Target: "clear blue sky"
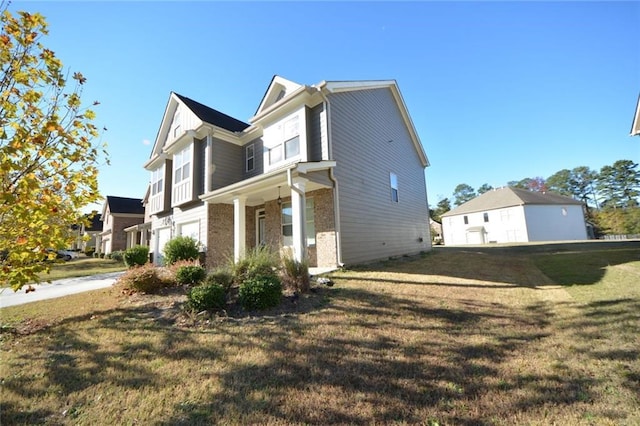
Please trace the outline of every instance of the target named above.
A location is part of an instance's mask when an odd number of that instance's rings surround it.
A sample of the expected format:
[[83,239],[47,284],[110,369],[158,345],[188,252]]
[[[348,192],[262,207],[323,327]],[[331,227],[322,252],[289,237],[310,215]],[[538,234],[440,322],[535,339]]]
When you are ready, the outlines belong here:
[[148,158],[171,90],[245,121],[253,115],[274,73],[302,84],[314,84],[324,80],[396,79],[431,163],[426,173],[429,204],[433,206],[443,197],[450,197],[456,184],[504,186],[508,181],[537,176],[547,177],[561,169],[584,165],[597,170],[622,158],[640,162],[640,138],[628,137],[640,86],[640,2],[295,2],[272,3],[260,2],[13,2],[11,9],[43,13],[48,19],[51,33],[44,41],[71,71],[81,71],[87,78],[84,101],[100,100],[96,124],[109,128],[103,135],[111,156],[111,165],[100,170],[101,194],[143,198],[150,176],[141,166]]

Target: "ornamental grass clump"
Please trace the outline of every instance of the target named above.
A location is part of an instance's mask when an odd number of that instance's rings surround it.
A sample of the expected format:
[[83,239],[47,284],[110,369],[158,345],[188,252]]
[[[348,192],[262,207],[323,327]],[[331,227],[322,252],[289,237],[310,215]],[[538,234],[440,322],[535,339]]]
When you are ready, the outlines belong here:
[[286,290],[304,294],[310,290],[310,281],[308,261],[306,259],[302,261],[298,261],[290,255],[286,255],[282,257],[282,267],[280,272],[280,276],[283,285]]
[[278,265],[278,258],[276,254],[267,247],[257,247],[248,251],[245,256],[236,262],[230,261],[230,269],[235,284],[240,285],[244,282],[258,277],[271,276],[275,277]]
[[231,272],[222,268],[220,268],[213,271],[206,277],[205,284],[219,284],[224,288],[225,292],[229,292],[234,282],[234,278]]
[[147,264],[142,266],[135,266],[129,269],[122,275],[118,279],[118,284],[128,291],[144,293],[154,293],[163,288],[171,286],[173,283],[162,276],[157,268],[150,264]]

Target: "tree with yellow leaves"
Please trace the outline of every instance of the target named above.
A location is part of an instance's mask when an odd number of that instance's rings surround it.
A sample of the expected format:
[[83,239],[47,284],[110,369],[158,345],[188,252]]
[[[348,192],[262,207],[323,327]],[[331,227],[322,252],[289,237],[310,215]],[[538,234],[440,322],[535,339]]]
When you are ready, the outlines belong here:
[[53,52],[42,45],[41,40],[49,32],[45,18],[37,13],[17,12],[14,17],[5,4],[0,4],[0,69],[0,208],[0,283],[4,286],[9,285],[16,291],[30,282],[38,282],[40,276],[48,271],[51,263],[44,260],[51,256],[49,249],[67,248],[73,240],[68,227],[77,222],[83,207],[98,200],[98,166],[102,156],[107,162],[107,155],[102,144],[97,139],[99,132],[93,122],[95,113],[81,104],[82,87],[86,80],[80,72],[73,73],[70,79],[63,69],[62,63]]

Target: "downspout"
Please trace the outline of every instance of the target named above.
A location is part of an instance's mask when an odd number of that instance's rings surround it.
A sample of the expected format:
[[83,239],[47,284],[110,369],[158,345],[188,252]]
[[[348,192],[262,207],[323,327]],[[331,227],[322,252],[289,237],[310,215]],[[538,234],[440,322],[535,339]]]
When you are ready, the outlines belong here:
[[[335,229],[335,238],[337,261],[338,267],[343,267],[341,241],[341,232],[339,210],[339,189],[338,182],[334,174],[334,169],[332,166],[329,170],[329,176],[333,184],[334,219]],[[329,160],[333,160],[332,145],[330,126],[330,113],[329,100],[321,88],[317,88],[324,101],[326,108],[326,129]]]

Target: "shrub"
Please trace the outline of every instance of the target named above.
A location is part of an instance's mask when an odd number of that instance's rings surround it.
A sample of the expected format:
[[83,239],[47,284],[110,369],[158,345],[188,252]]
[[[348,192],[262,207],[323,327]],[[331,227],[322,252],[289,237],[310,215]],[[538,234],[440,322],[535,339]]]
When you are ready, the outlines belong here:
[[282,285],[279,279],[271,274],[267,276],[258,276],[243,282],[239,288],[238,300],[242,307],[248,310],[265,309],[277,306],[280,302],[282,294]]
[[189,284],[191,285],[201,283],[206,277],[206,271],[203,267],[196,265],[192,265],[188,266],[181,266],[176,272],[176,281],[180,284]]
[[113,251],[108,255],[108,259],[109,258],[116,261],[121,262],[123,261],[124,251]]
[[189,308],[198,312],[206,310],[222,309],[225,305],[225,290],[221,285],[214,283],[195,287],[190,290],[187,296],[187,305]]
[[299,292],[301,293],[308,292],[310,288],[310,282],[308,262],[306,259],[300,262],[295,259],[291,256],[285,255],[282,259],[281,279],[284,287],[289,290]]
[[123,255],[123,259],[126,266],[130,268],[134,266],[140,266],[145,265],[148,261],[149,247],[137,245],[133,247],[126,250]]
[[166,265],[170,265],[180,260],[197,260],[199,257],[199,250],[197,241],[191,237],[177,236],[167,242],[164,248],[164,257]]
[[209,274],[206,279],[206,284],[219,284],[224,288],[225,292],[229,292],[233,284],[234,280],[233,275],[228,271],[224,269],[217,269]]
[[119,277],[118,282],[121,285],[126,289],[137,292],[148,293],[156,292],[162,288],[170,286],[172,283],[162,278],[157,268],[150,264],[147,264],[142,266],[135,266],[124,272],[124,274]]
[[95,252],[95,247],[87,247],[84,252],[87,257],[93,257],[93,256]]
[[276,269],[278,265],[278,260],[276,254],[266,247],[257,247],[247,252],[243,258],[236,262],[231,262],[230,267],[234,280],[235,284],[241,284],[247,280],[251,280],[257,277],[272,276],[276,276]]

